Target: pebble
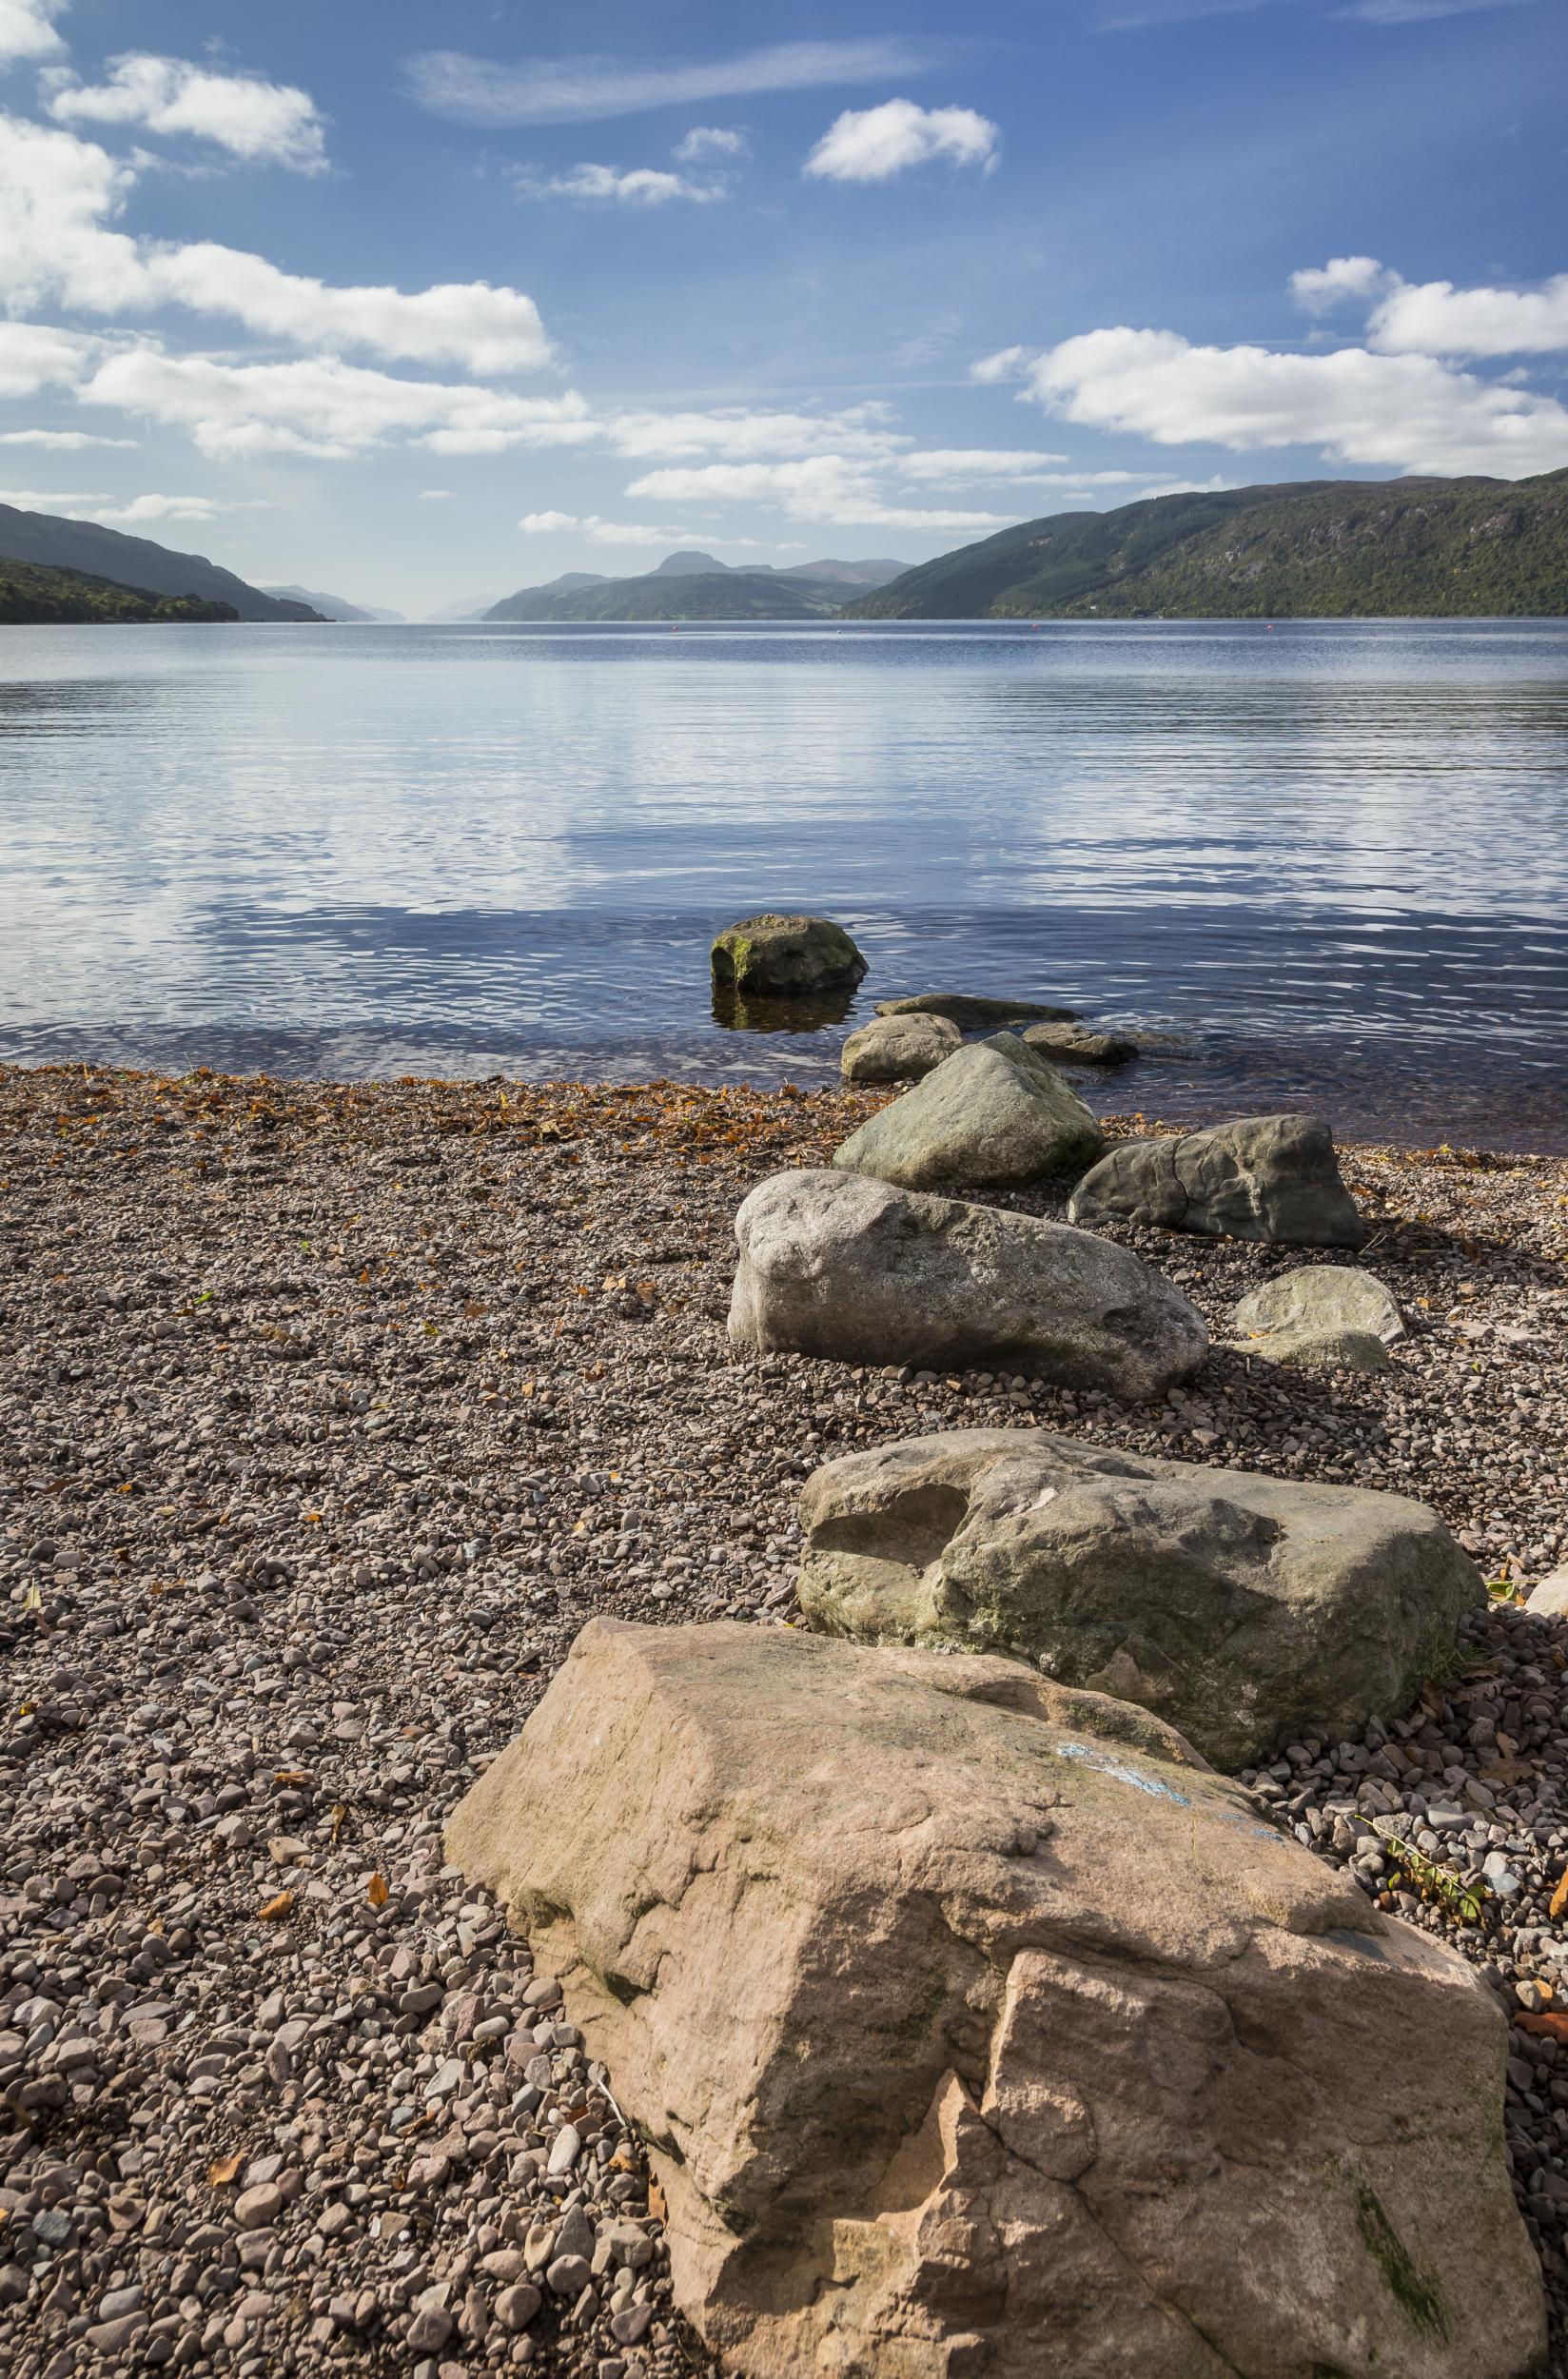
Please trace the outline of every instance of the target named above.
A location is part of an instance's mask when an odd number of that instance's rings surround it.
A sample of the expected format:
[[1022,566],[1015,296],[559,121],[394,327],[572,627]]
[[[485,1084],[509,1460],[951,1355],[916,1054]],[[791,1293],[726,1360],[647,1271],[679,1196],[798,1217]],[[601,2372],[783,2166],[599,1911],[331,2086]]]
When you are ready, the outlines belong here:
[[[992,1377],[731,1361],[723,1340],[737,1203],[765,1171],[821,1162],[880,1096],[658,1088],[169,1079],[79,1067],[0,1070],[0,1438],[8,1457],[0,1523],[0,2367],[23,2379],[81,2379],[84,2357],[216,2379],[477,2379],[529,2365],[555,2379],[686,2379],[715,2367],[671,2307],[664,2228],[649,2206],[647,2164],[559,1985],[441,1857],[442,1820],[484,1762],[518,1731],[587,1616],[788,1622],[802,1480],[832,1455],[928,1428],[1038,1422],[1113,1445],[1427,1495],[1495,1578],[1543,1579],[1568,1556],[1562,1350],[1568,1169],[1550,1163],[1347,1150],[1344,1170],[1375,1221],[1367,1257],[1413,1324],[1388,1375],[1288,1374],[1222,1352],[1187,1388],[1147,1407]],[[1448,1689],[1348,1745],[1299,1742],[1252,1780],[1271,1817],[1477,1962],[1515,2018],[1568,2005],[1568,1937],[1550,1902],[1566,1864],[1568,1623],[1499,1602],[1479,1617]],[[1514,2024],[1508,2144],[1561,2340],[1568,2339],[1568,2051]],[[1218,1337],[1238,1297],[1302,1261],[1297,1251],[1122,1232],[1198,1302]],[[1403,1828],[1442,1881],[1401,1865]],[[1059,1214],[1055,1192],[1008,1202]]]

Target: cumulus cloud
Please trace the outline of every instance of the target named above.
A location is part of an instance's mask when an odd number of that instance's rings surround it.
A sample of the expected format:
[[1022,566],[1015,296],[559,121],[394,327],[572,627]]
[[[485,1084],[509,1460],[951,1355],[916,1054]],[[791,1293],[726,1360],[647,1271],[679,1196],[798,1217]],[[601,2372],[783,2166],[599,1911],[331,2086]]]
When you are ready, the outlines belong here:
[[747,154],[749,143],[746,134],[737,128],[698,126],[691,128],[672,151],[676,163],[693,164],[715,159],[735,159]]
[[865,110],[845,110],[809,154],[802,170],[809,176],[845,182],[881,182],[921,164],[945,159],[956,165],[977,166],[989,173],[995,164],[1000,136],[997,126],[974,110],[958,108],[924,108],[902,97]]
[[599,54],[519,60],[509,65],[456,51],[424,52],[404,62],[405,86],[416,100],[438,115],[485,127],[595,121],[665,107],[769,92],[860,83],[925,70],[929,52],[898,38],[844,41],[798,41],[759,49],[727,60],[676,66],[653,66]]
[[59,55],[66,46],[56,29],[55,20],[64,13],[69,0],[0,0],[0,68],[14,62],[47,58]]
[[594,544],[666,548],[694,545],[703,549],[717,544],[729,547],[763,549],[765,541],[721,535],[708,529],[676,528],[658,524],[616,522],[596,515],[581,516],[550,510],[524,515],[517,525],[528,535],[578,533]]
[[1445,281],[1414,285],[1398,281],[1371,316],[1369,343],[1382,353],[1419,353],[1480,358],[1568,351],[1568,276],[1565,272],[1532,289],[1517,290],[1484,286],[1462,288]]
[[475,385],[409,381],[322,355],[283,364],[239,364],[201,356],[170,356],[150,344],[110,354],[79,391],[82,401],[186,430],[203,452],[224,460],[270,453],[337,460],[395,438],[411,439],[436,451],[489,453],[503,445],[559,446],[580,443],[596,435],[583,400],[573,394],[530,400]]
[[1313,314],[1324,313],[1347,301],[1368,299],[1380,293],[1395,277],[1378,260],[1364,255],[1333,258],[1323,267],[1299,270],[1291,275],[1289,286],[1295,302]]
[[512,168],[508,177],[519,196],[536,199],[563,198],[593,203],[657,206],[676,200],[705,204],[724,199],[729,193],[721,185],[699,184],[687,177],[657,168],[628,168],[584,162],[557,174],[545,175],[527,167]]
[[1568,464],[1568,410],[1554,399],[1457,371],[1433,356],[1379,354],[1358,346],[1324,354],[1282,353],[1256,346],[1197,346],[1174,332],[1115,327],[1077,335],[1041,355],[1030,368],[1029,390],[1049,411],[1079,424],[1148,438],[1160,444],[1208,443],[1242,451],[1307,445],[1336,461],[1440,474],[1488,473],[1516,478]]
[[108,316],[146,312],[167,304],[238,320],[254,331],[333,351],[363,346],[386,357],[428,364],[454,363],[478,373],[539,368],[552,352],[536,305],[521,292],[482,283],[445,285],[409,294],[391,287],[335,287],[309,277],[284,273],[264,258],[208,242],[182,246],[144,241],[108,227],[120,215],[136,178],[132,168],[66,130],[0,115],[0,300],[17,307],[52,298],[82,311]]
[[969,481],[1059,483],[1062,475],[1052,467],[1067,462],[1069,458],[1052,452],[980,449],[927,449],[902,454],[895,462],[898,477],[914,483],[959,484]]
[[781,462],[721,463],[655,470],[629,484],[628,496],[686,502],[738,501],[774,502],[797,520],[850,525],[872,525],[937,531],[1000,527],[1014,516],[979,512],[911,508],[889,503],[864,464],[844,457],[826,455]]
[[64,69],[48,76],[48,108],[57,122],[140,126],[158,135],[185,135],[211,142],[242,160],[275,164],[310,174],[326,170],[323,127],[313,101],[304,90],[251,75],[220,73],[183,60],[137,52],[109,60],[107,82],[84,86]]
[[78,382],[100,346],[96,340],[49,326],[0,320],[0,398],[30,397],[49,385],[72,386]]
[[83,432],[38,429],[23,429],[0,433],[0,446],[16,446],[49,451],[75,451],[88,448],[135,450],[140,442],[135,440],[95,435]]

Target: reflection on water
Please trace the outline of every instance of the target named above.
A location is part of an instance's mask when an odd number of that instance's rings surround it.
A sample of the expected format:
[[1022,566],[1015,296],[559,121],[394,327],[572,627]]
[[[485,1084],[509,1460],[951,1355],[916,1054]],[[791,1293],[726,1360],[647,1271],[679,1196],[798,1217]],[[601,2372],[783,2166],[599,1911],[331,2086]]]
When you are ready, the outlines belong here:
[[[842,1031],[892,993],[936,988],[1013,993],[1173,1036],[1178,1046],[1085,1089],[1097,1104],[1195,1117],[1297,1101],[1325,1108],[1343,1131],[1567,1148],[1568,622],[1449,622],[926,628],[694,629],[7,629],[0,637],[0,809],[7,860],[0,949],[0,1058],[89,1057],[346,1074],[400,1072],[831,1079]],[[719,1016],[712,1004],[707,944],[723,923],[764,908],[820,909],[846,923],[872,963],[868,982],[824,1015]]]

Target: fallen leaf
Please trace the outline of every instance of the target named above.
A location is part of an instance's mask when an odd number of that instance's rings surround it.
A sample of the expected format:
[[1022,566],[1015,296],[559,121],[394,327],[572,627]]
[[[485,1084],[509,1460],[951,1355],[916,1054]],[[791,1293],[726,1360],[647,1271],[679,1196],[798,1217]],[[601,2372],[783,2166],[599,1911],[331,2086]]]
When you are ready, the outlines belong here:
[[289,1916],[295,1904],[295,1896],[290,1890],[280,1893],[263,1906],[258,1913],[262,1921],[282,1921]]
[[387,1882],[383,1875],[377,1871],[370,1877],[366,1889],[366,1898],[373,1907],[379,1909],[386,1905],[390,1896]]
[[1565,1868],[1554,1891],[1549,1907],[1549,1916],[1553,1921],[1558,1921],[1568,1908],[1568,1868]]
[[668,2206],[664,2192],[657,2178],[650,2177],[648,2191],[648,2205],[650,2216],[662,2221],[667,2217]]
[[1562,2043],[1568,2043],[1568,2015],[1558,2014],[1529,2015],[1525,2012],[1512,2015],[1511,2020],[1520,2029],[1530,2035]]
[[331,1842],[336,1845],[348,1814],[348,1804],[338,1803],[333,1805],[331,1813],[332,1820]]
[[206,2177],[210,2186],[225,2187],[237,2180],[245,2160],[241,2153],[216,2159],[208,2166]]

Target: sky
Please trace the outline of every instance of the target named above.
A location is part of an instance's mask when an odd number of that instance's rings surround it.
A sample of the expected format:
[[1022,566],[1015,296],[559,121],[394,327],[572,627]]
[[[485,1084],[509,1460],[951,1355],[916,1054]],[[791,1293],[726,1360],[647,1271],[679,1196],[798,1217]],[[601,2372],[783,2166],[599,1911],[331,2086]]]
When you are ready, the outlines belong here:
[[751,11],[707,0],[0,0],[0,501],[94,519],[218,560],[256,583],[296,582],[417,618],[582,569],[629,576],[685,545],[738,565],[873,556],[918,561],[1027,519],[1218,483],[1481,473],[1511,480],[1568,465],[1568,21],[1560,0],[843,0]]

